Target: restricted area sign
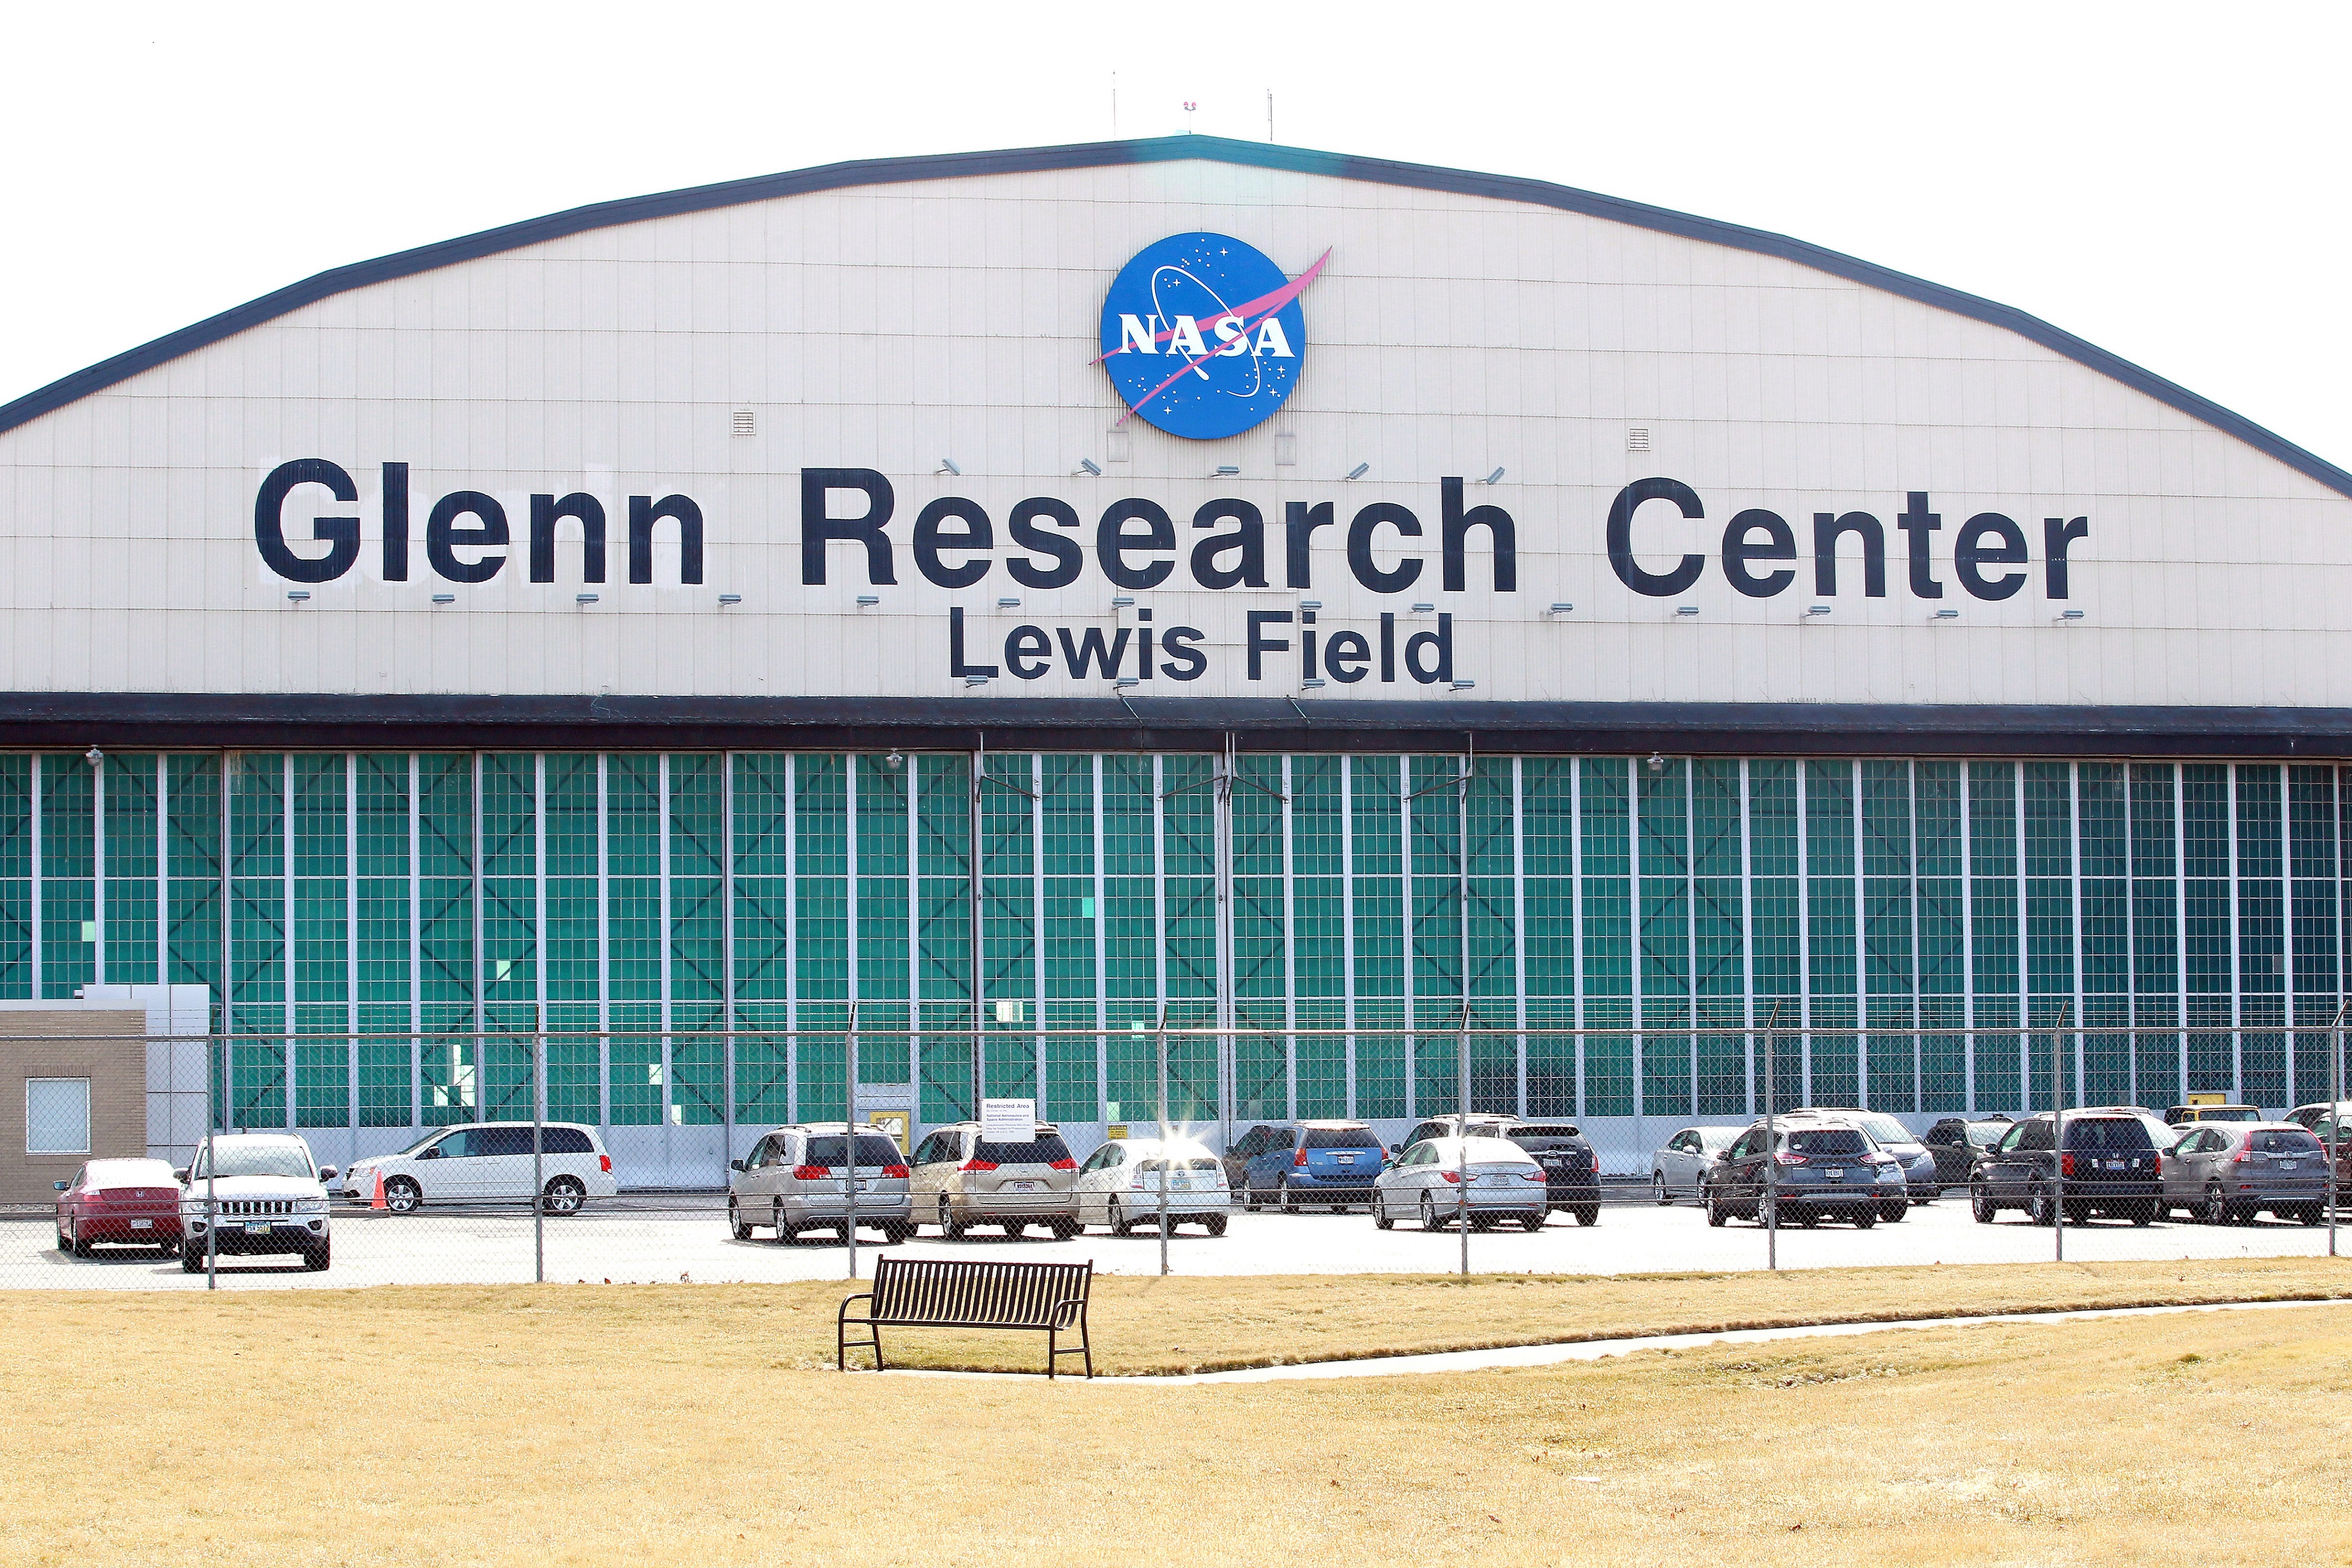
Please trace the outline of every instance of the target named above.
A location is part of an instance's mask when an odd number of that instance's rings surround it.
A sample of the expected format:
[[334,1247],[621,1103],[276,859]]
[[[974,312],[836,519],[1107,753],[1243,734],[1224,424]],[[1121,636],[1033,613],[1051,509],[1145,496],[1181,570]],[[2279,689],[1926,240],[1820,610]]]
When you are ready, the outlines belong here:
[[989,1098],[983,1100],[982,1111],[982,1139],[988,1142],[1028,1143],[1036,1136],[1035,1100],[1030,1098]]

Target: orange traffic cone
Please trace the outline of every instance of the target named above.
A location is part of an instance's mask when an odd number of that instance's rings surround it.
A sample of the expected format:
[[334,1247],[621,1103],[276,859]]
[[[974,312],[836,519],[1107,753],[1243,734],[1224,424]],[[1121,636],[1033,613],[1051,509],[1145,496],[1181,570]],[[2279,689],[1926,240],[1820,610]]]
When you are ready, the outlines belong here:
[[372,1210],[382,1211],[386,1210],[383,1176],[379,1167],[374,1173],[373,1194],[370,1206]]

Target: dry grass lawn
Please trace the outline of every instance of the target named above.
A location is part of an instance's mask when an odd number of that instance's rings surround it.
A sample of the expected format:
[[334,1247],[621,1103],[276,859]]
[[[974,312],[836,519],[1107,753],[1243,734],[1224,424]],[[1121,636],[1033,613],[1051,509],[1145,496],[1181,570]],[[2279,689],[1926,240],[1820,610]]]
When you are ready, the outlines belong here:
[[[0,1425],[17,1500],[0,1520],[0,1563],[327,1564],[887,1564],[940,1558],[1056,1564],[1104,1549],[1202,1563],[1475,1548],[1486,1562],[1649,1563],[1724,1558],[1759,1535],[1808,1560],[1984,1564],[2176,1563],[2189,1541],[2200,1563],[2352,1563],[2352,1311],[2339,1307],[2043,1327],[1974,1326],[1636,1357],[1539,1370],[1214,1388],[836,1376],[813,1370],[840,1287],[682,1287],[0,1296],[0,1376],[15,1396]],[[2299,1262],[1879,1270],[1643,1281],[1106,1280],[1095,1309],[1106,1358],[1127,1368],[1868,1314],[1856,1310],[2352,1293],[2352,1266]],[[1031,1336],[996,1336],[948,1356],[1031,1363]]]

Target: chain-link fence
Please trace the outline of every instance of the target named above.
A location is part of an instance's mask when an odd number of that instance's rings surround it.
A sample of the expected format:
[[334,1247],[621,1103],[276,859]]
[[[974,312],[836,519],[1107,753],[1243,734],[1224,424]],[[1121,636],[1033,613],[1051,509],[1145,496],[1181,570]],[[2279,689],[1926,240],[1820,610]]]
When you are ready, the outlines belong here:
[[[991,1024],[961,1036],[862,1028],[853,1007],[835,1030],[141,1038],[138,1083],[74,1071],[56,1039],[8,1038],[6,1059],[25,1061],[21,1158],[0,1162],[0,1288],[769,1280],[858,1276],[874,1250],[1091,1260],[1101,1271],[1223,1274],[1383,1271],[1640,1272],[1943,1263],[2336,1255],[2339,1204],[2352,1197],[2342,1024],[2265,1040],[2056,1027],[2031,1031],[1599,1030],[1303,1031],[1274,1038],[1210,1026],[1087,1033]],[[2130,1087],[2198,1083],[2197,1061],[2243,1061],[2250,1049],[2284,1056],[2284,1083],[2318,1094],[2295,1105],[2248,1105],[2221,1087],[2139,1106]],[[1346,1065],[1346,1094],[1318,1099],[1298,1074],[1318,1059]],[[1054,1069],[1079,1060],[1119,1098],[1064,1093]],[[1393,1091],[1354,1078],[1394,1047],[1410,1070]],[[1266,1115],[1266,1060],[1279,1061],[1284,1111]],[[76,1040],[94,1061],[130,1040]]]

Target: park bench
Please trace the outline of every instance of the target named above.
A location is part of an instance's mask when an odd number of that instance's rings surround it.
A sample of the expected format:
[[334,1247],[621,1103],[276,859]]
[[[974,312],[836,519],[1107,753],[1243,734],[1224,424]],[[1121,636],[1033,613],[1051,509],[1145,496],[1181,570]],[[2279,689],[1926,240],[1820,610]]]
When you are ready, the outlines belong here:
[[[874,1352],[876,1371],[884,1369],[880,1333],[882,1327],[909,1327],[1025,1330],[1045,1333],[1048,1341],[1047,1375],[1055,1377],[1061,1354],[1081,1354],[1088,1379],[1093,1375],[1087,1317],[1093,1264],[944,1260],[908,1260],[885,1256],[877,1263],[873,1291],[848,1297],[838,1310],[836,1330],[837,1370],[846,1370],[847,1330],[855,1325],[867,1329],[870,1338],[856,1343]],[[1080,1343],[1071,1347],[1059,1346],[1058,1339],[1075,1329]],[[850,1308],[861,1300],[870,1303],[865,1315],[851,1317]]]

